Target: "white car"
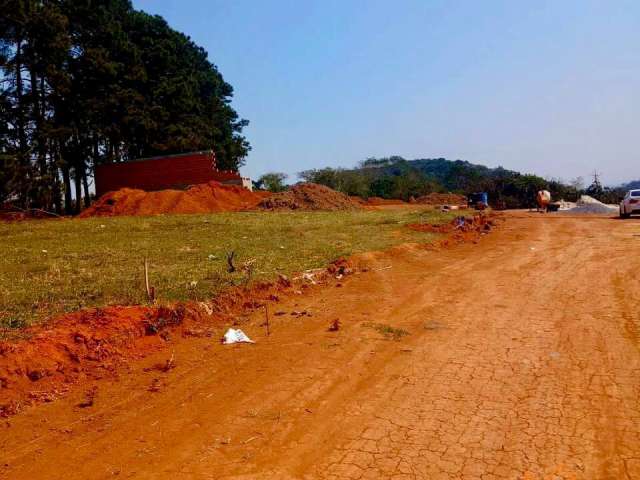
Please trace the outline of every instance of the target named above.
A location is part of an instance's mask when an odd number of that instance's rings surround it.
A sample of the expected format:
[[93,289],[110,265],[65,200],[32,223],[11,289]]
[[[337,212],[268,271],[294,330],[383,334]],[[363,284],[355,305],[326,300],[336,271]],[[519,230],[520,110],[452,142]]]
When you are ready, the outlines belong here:
[[620,218],[628,218],[635,213],[640,214],[640,189],[638,190],[631,190],[627,192],[620,204]]

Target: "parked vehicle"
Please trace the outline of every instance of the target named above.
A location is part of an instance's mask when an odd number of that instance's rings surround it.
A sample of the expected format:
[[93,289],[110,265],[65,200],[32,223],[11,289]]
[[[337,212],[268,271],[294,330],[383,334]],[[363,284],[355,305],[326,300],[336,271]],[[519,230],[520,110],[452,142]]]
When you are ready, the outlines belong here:
[[620,218],[629,218],[633,214],[640,214],[640,190],[629,190],[625,195],[623,199],[620,204]]
[[479,192],[477,193],[473,193],[468,196],[468,207],[473,208],[477,210],[485,210],[488,206],[488,194],[485,192]]
[[537,211],[548,211],[548,207],[551,201],[551,194],[547,189],[538,191],[536,196],[536,200],[538,207]]

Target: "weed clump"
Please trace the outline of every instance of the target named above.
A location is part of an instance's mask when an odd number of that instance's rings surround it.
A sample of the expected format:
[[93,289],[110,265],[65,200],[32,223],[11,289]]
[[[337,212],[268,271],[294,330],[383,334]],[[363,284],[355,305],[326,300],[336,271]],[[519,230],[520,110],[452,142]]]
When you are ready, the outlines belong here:
[[403,329],[393,327],[387,324],[377,323],[368,323],[370,322],[364,324],[365,327],[374,329],[375,330],[382,335],[385,339],[398,341],[403,337],[409,335],[409,332]]

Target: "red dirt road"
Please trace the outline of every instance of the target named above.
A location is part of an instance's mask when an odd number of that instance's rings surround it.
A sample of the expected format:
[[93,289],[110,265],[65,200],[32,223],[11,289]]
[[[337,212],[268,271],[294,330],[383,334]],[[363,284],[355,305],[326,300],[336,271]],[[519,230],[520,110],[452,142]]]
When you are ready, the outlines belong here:
[[[371,270],[347,279],[341,287],[318,288],[274,307],[288,314],[272,318],[272,336],[266,337],[257,315],[241,327],[258,342],[254,345],[221,346],[211,338],[181,340],[161,354],[134,365],[117,379],[101,379],[92,407],[80,408],[83,392],[49,404],[40,405],[0,423],[0,479],[218,479],[358,478],[437,479],[640,479],[640,255],[640,222],[599,218],[572,218],[511,213],[507,222],[476,245],[464,245],[438,252],[407,248],[365,256]],[[387,339],[369,324],[387,324],[411,333],[397,340]],[[144,368],[167,359],[173,353],[177,367],[165,373]],[[328,324],[338,317],[342,326],[338,332],[327,332]],[[293,311],[308,311],[312,316],[290,316]]]

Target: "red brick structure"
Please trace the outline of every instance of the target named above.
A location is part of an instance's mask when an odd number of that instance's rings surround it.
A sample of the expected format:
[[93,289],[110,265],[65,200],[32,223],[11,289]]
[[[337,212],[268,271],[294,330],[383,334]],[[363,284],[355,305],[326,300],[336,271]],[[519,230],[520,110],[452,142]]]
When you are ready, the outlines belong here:
[[206,183],[210,181],[216,181],[226,183],[242,184],[242,180],[238,172],[217,170],[214,151],[199,152],[141,159],[125,162],[98,165],[95,169],[95,177],[96,193],[98,197],[110,191],[114,191],[123,188],[134,188],[149,191],[168,189],[184,189],[191,185]]

